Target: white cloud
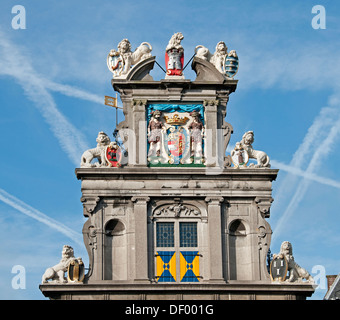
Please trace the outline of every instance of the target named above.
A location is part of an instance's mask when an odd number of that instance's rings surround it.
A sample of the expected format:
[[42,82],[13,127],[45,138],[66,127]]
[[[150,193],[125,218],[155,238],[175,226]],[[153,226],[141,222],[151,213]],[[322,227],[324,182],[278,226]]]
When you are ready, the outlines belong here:
[[[340,60],[338,59],[340,52],[339,44],[335,42],[331,43],[324,43],[319,39],[314,41],[310,38],[304,39],[299,39],[298,43],[293,39],[289,39],[283,43],[279,41],[281,35],[274,35],[269,32],[259,34],[253,40],[253,32],[250,36],[248,31],[244,31],[236,36],[233,42],[237,43],[236,51],[238,52],[240,63],[239,71],[236,78],[240,80],[239,87],[243,89],[252,89],[256,88],[267,89],[274,88],[276,89],[281,88],[288,91],[305,90],[338,89],[339,85],[338,76],[340,72]],[[277,42],[273,47],[273,40]],[[261,35],[265,38],[261,40]]]

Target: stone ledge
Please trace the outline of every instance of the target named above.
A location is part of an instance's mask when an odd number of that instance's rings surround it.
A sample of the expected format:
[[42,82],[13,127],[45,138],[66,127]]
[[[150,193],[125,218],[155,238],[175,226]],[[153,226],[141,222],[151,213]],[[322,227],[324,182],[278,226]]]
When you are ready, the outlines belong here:
[[74,284],[46,284],[38,286],[45,296],[54,299],[128,299],[138,299],[148,299],[152,300],[163,299],[172,299],[179,300],[188,298],[206,300],[210,299],[237,300],[251,300],[264,299],[269,300],[273,299],[288,300],[305,299],[314,293],[314,287],[310,284],[279,283],[281,284],[240,281],[232,281],[232,283],[220,284],[141,284],[136,283],[124,284],[120,283],[114,284],[110,283]]
[[96,177],[110,177],[121,175],[131,176],[135,175],[139,175],[145,178],[146,176],[151,177],[153,176],[158,179],[164,176],[168,179],[170,174],[172,177],[177,175],[179,179],[188,179],[188,176],[198,176],[201,178],[205,177],[205,179],[213,179],[217,176],[220,178],[226,177],[230,179],[236,178],[238,179],[244,177],[246,178],[250,176],[255,177],[265,177],[271,180],[275,180],[277,176],[279,169],[267,169],[263,168],[253,169],[236,169],[230,168],[226,169],[222,169],[194,167],[193,168],[187,167],[180,167],[176,168],[168,167],[128,167],[112,168],[109,167],[105,168],[76,168],[75,173],[78,179],[85,177],[95,176]]

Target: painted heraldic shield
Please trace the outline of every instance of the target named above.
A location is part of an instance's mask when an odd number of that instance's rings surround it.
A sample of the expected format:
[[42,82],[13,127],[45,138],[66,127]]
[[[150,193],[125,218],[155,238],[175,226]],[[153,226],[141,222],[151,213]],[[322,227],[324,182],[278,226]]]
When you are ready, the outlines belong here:
[[107,162],[109,167],[120,167],[121,165],[122,153],[120,147],[114,147],[110,145],[106,147],[105,156]]
[[288,262],[284,255],[280,256],[281,255],[277,256],[271,261],[270,268],[270,274],[272,281],[279,281],[281,282],[285,281],[287,275],[288,267]]
[[68,272],[68,281],[77,283],[79,282],[83,282],[85,275],[85,268],[83,262],[80,260],[76,259],[72,261],[71,262],[68,267],[67,274]]
[[233,78],[236,74],[238,72],[239,64],[239,60],[237,55],[232,53],[229,53],[226,57],[225,59],[223,68],[226,76],[229,78]]
[[165,53],[165,61],[166,65],[167,75],[175,75],[179,76],[182,75],[183,68],[184,64],[184,54],[183,50],[174,48],[169,50]]
[[123,70],[124,66],[123,59],[121,55],[117,53],[113,54],[115,55],[109,54],[108,53],[107,60],[107,65],[108,69],[112,72],[114,77],[119,77],[121,74]]

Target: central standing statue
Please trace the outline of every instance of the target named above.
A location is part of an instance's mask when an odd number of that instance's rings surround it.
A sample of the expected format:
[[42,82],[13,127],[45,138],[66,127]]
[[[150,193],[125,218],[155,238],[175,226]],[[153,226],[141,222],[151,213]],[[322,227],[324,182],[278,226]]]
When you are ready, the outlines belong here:
[[183,34],[179,32],[173,35],[170,40],[166,48],[165,58],[166,66],[166,78],[169,78],[173,76],[177,77],[184,78],[183,74],[184,56],[184,49],[181,44],[181,42],[184,38]]

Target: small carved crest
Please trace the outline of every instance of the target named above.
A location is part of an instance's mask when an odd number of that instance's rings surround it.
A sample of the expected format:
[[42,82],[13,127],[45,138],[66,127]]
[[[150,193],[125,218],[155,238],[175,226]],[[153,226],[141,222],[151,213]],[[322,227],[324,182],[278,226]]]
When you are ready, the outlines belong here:
[[85,269],[84,264],[81,259],[75,259],[69,264],[67,272],[68,274],[68,282],[74,283],[78,283],[83,282],[85,275]]
[[239,64],[239,60],[237,55],[235,51],[233,50],[231,50],[228,55],[226,55],[223,66],[223,70],[225,74],[228,78],[233,78],[236,74],[238,72]]
[[113,76],[113,77],[117,77],[121,76],[124,66],[124,64],[123,59],[120,53],[113,50],[111,50],[107,57],[107,63],[108,69],[112,72]]
[[236,145],[234,149],[231,153],[231,158],[233,165],[234,163],[235,168],[239,168],[246,167],[247,164],[249,160],[249,156],[248,152],[244,149],[240,143],[236,143]]
[[112,142],[110,145],[106,147],[105,153],[105,157],[109,167],[119,167],[121,166],[122,154],[121,150],[119,146],[115,144],[113,146]]
[[284,255],[278,255],[271,261],[270,268],[270,276],[272,280],[273,281],[277,281],[281,282],[285,281],[287,275],[288,269],[288,262]]

